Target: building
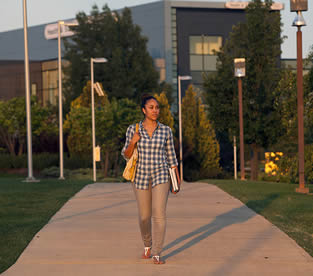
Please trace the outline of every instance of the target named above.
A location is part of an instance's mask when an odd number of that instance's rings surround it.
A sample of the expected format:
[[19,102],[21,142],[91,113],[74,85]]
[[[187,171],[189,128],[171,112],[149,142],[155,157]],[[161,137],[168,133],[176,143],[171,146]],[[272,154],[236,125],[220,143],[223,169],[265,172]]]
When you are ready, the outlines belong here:
[[[216,68],[216,56],[213,50],[219,50],[227,38],[234,25],[245,20],[244,10],[249,2],[205,2],[183,1],[171,1],[166,0],[130,7],[133,17],[133,21],[141,27],[143,35],[148,36],[148,50],[155,62],[155,66],[160,73],[160,80],[173,84],[176,88],[178,75],[192,75],[192,83],[196,86],[201,86],[203,72],[214,72]],[[56,31],[57,23],[42,25],[29,28],[29,50],[31,69],[31,85],[32,93],[37,95],[44,104],[48,103],[55,104],[58,91],[57,74],[57,48]],[[0,99],[4,99],[25,94],[23,87],[24,83],[20,78],[24,78],[22,69],[24,57],[23,38],[23,29],[0,33]],[[278,11],[284,8],[282,4],[274,3],[272,9]],[[186,89],[190,81],[185,81],[182,85],[182,92]],[[7,74],[10,66],[11,73]]]

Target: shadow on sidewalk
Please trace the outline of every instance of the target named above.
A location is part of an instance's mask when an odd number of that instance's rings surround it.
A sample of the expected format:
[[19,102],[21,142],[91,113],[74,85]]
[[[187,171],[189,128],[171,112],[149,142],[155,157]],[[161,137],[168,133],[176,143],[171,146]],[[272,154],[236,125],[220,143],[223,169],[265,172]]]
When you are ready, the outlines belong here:
[[83,212],[82,212],[67,216],[53,219],[53,217],[48,223],[48,224],[65,220],[70,219],[74,217],[81,216],[89,215],[89,214],[104,210],[110,208],[118,207],[124,205],[131,203],[133,203],[137,201],[135,200],[126,200],[124,201],[123,201],[99,208],[94,209]]
[[165,260],[189,248],[205,239],[209,236],[233,224],[241,223],[246,221],[255,216],[257,214],[246,206],[252,206],[259,212],[266,208],[273,201],[278,197],[278,194],[273,194],[262,200],[256,200],[247,202],[246,205],[234,209],[226,213],[220,215],[215,218],[215,220],[210,223],[200,227],[197,229],[176,239],[168,244],[163,248],[163,251],[167,250],[177,245],[182,243],[186,240],[190,238],[195,237],[193,239],[187,242],[171,252],[163,256],[164,260]]

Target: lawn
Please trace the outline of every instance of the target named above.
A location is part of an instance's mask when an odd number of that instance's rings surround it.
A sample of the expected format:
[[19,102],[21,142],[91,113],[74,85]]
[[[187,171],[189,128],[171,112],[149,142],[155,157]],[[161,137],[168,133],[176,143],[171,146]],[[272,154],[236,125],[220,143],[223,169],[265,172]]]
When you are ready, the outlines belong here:
[[[297,185],[293,184],[266,182],[238,181],[231,180],[205,180],[200,182],[205,182],[216,185],[228,193],[237,198],[247,205],[247,206],[267,219],[283,231],[293,239],[313,257],[313,195],[307,195],[295,193],[295,189]],[[309,186],[311,193],[313,190],[313,185]]]
[[0,274],[14,263],[35,235],[64,204],[75,194],[91,181],[87,179],[81,180],[70,180],[60,181],[56,179],[50,179],[42,180],[37,183],[30,183],[22,182],[25,178],[13,176],[0,177],[0,249]]

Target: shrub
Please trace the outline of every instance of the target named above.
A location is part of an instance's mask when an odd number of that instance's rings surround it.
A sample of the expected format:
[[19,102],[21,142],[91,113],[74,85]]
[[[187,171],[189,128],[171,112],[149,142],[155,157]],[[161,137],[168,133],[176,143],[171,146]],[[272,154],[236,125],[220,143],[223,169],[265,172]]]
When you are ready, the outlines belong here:
[[[277,175],[278,179],[282,178],[286,178],[289,182],[294,183],[298,183],[299,181],[298,170],[298,154],[293,154],[295,155],[289,155],[284,156],[280,159],[278,163],[279,171]],[[313,182],[313,144],[309,145],[306,145],[305,148],[305,179],[306,183],[308,183],[312,184]]]
[[42,171],[43,169],[55,166],[59,166],[59,154],[47,153],[42,153],[38,154],[34,154],[33,157],[33,166],[35,170],[37,170]]
[[90,153],[90,156],[80,155],[74,155],[70,157],[65,157],[64,160],[64,167],[67,169],[74,170],[72,169],[88,168],[92,168],[92,157]]

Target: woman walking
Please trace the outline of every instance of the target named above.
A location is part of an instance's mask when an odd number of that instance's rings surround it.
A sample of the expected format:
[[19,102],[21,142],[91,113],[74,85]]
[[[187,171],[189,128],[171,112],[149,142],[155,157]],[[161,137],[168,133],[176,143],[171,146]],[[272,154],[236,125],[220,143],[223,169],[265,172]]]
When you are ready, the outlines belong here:
[[130,125],[127,130],[126,135],[126,141],[122,153],[123,157],[127,160],[131,157],[135,147],[137,144],[138,156],[138,160],[135,178],[134,182],[132,183],[137,202],[139,217],[139,222],[141,234],[144,245],[144,252],[141,258],[148,259],[152,256],[153,264],[163,264],[165,263],[160,257],[165,236],[166,226],[166,208],[170,185],[168,167],[175,167],[178,181],[180,186],[180,180],[177,167],[177,161],[174,148],[173,137],[170,127],[162,124],[157,121],[160,112],[158,103],[155,97],[146,95],[142,99],[141,108],[145,118],[139,122],[139,129],[136,133],[136,124]]

